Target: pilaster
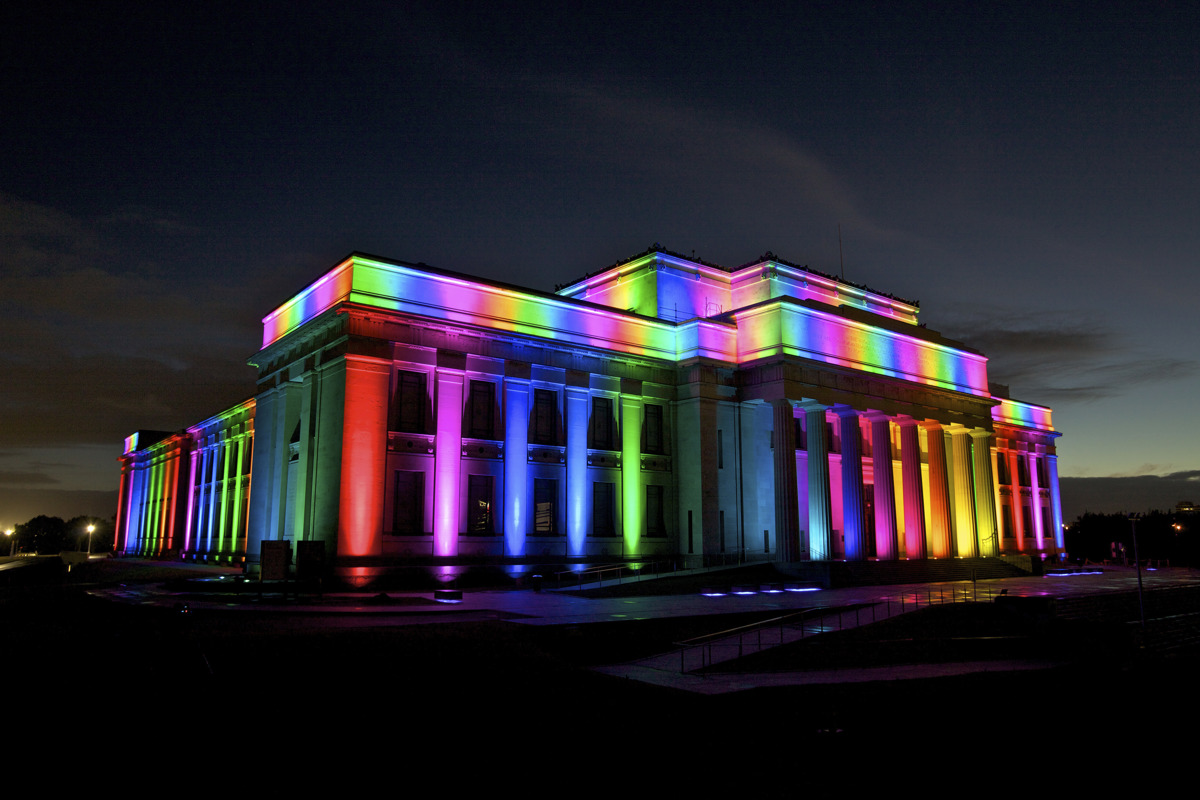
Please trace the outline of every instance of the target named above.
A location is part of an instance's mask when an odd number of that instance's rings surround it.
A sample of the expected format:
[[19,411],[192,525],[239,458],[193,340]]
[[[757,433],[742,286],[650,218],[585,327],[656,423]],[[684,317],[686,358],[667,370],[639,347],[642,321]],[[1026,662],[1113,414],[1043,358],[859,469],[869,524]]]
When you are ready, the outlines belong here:
[[438,368],[436,376],[437,390],[437,431],[435,449],[434,524],[434,555],[451,556],[458,554],[460,478],[464,375],[461,371]]
[[529,403],[530,384],[528,380],[507,376],[504,380],[505,404],[505,433],[504,478],[505,491],[504,520],[505,554],[509,556],[521,556],[525,554],[525,541],[528,528],[528,490],[527,486]]
[[625,555],[635,555],[639,553],[644,513],[644,492],[641,475],[641,437],[643,406],[643,398],[639,395],[622,393],[620,398],[621,410],[621,440],[622,450],[621,473],[622,513],[621,526]]

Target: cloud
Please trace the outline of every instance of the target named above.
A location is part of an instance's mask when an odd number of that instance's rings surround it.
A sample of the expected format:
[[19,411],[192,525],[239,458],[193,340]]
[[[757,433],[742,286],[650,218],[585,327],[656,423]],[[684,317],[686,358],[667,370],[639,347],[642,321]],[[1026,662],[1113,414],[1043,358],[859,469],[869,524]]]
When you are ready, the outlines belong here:
[[[139,427],[173,430],[209,416],[253,393],[253,371],[244,363],[258,345],[258,317],[237,282],[227,285],[210,273],[193,274],[176,265],[168,271],[138,253],[155,250],[157,239],[110,239],[102,230],[115,219],[146,229],[162,229],[164,220],[149,209],[123,209],[96,222],[79,218],[48,207],[0,194],[0,366],[5,376],[5,391],[0,394],[0,411],[7,423],[0,434],[0,448],[115,442]],[[186,236],[185,226],[169,226],[173,236]]]
[[1015,386],[1020,396],[1036,397],[1039,402],[1090,401],[1120,395],[1134,388],[1141,390],[1148,384],[1191,377],[1200,371],[1200,364],[1191,359],[1151,355],[1128,345],[1117,330],[1083,312],[1018,312],[986,307],[967,315],[948,314],[943,328],[948,335],[965,340],[989,357],[989,379]]
[[43,473],[37,472],[6,470],[0,470],[0,485],[6,486],[39,485],[56,484],[60,482],[56,479]]

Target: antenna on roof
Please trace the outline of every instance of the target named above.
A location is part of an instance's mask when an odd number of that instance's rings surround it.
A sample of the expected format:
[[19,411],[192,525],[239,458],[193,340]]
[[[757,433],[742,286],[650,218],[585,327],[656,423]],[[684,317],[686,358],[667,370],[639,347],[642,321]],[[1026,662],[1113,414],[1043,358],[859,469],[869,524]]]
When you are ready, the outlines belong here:
[[842,250],[842,240],[840,222],[838,224],[839,250],[839,262],[841,270],[841,280],[845,282],[844,269],[844,262]]

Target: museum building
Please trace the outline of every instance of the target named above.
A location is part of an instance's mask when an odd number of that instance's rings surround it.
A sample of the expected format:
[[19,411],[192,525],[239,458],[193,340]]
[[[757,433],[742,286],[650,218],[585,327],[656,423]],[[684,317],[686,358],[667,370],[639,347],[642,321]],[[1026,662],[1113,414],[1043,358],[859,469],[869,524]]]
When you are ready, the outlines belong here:
[[257,563],[263,541],[320,542],[337,570],[360,573],[414,561],[444,563],[483,558],[532,562],[670,558],[693,565],[725,559],[794,561],[945,558],[1025,554],[1051,558],[1064,550],[1054,429],[1049,408],[1009,399],[1006,387],[989,384],[985,356],[918,323],[918,305],[766,255],[735,270],[681,256],[656,245],[642,254],[548,293],[355,252],[264,319],[262,349],[249,361],[258,371],[255,397],[179,432],[138,432],[124,442],[117,531],[119,552],[227,563]]

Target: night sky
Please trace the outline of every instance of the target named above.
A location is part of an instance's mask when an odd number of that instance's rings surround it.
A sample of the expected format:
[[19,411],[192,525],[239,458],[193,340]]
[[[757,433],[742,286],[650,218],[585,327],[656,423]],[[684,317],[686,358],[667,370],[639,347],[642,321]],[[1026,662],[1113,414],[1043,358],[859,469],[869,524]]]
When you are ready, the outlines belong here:
[[922,322],[987,353],[991,380],[1011,385],[1013,396],[1054,408],[1066,520],[1083,511],[1156,508],[1200,497],[1197,420],[1200,276],[1200,12],[1132,11],[1123,4],[1059,3],[1043,8],[981,3],[605,4],[602,11],[569,11],[559,3],[292,3],[14,4],[0,14],[0,358],[0,526],[39,514],[114,513],[121,439],[136,429],[179,430],[251,395],[262,317],[355,249],[545,290],[643,251],[653,243],[733,268],[771,252],[850,281],[921,302]]

